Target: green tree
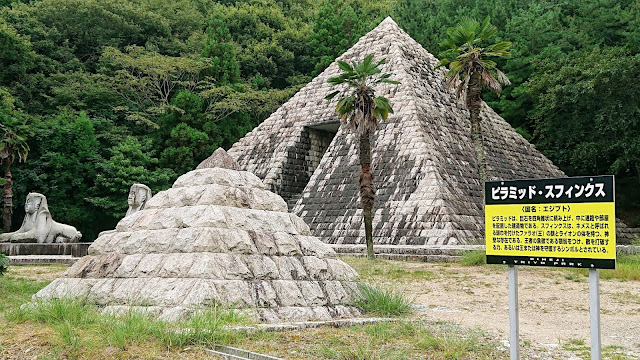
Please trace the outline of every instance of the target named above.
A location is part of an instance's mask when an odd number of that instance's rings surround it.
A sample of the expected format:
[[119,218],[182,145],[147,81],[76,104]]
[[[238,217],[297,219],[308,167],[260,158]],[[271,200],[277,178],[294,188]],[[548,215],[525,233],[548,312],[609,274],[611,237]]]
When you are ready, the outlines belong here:
[[[16,198],[25,199],[28,192],[38,192],[44,194],[47,198],[53,218],[57,221],[73,225],[83,233],[83,239],[92,240],[104,219],[104,214],[86,200],[92,195],[91,189],[95,184],[98,164],[104,161],[100,154],[101,147],[97,139],[93,120],[84,114],[66,111],[53,118],[41,119],[32,119],[30,129],[33,133],[30,137],[30,161],[16,168],[15,175],[21,179],[16,185]],[[25,210],[18,208],[14,213],[14,220],[21,220]]]
[[319,11],[313,30],[311,37],[311,45],[314,50],[314,55],[320,60],[316,63],[314,74],[320,73],[329,65],[333,62],[335,58],[347,49],[347,45],[351,42],[346,37],[346,32],[336,10],[332,2],[325,1],[323,6]]
[[105,230],[113,227],[116,221],[125,215],[127,208],[126,199],[130,186],[135,183],[142,183],[148,186],[155,192],[167,189],[170,185],[170,181],[174,180],[176,176],[172,170],[158,167],[158,161],[153,150],[151,141],[142,142],[134,137],[127,137],[124,141],[115,145],[110,149],[111,157],[97,166],[97,175],[95,183],[91,191],[92,195],[87,200],[92,204],[106,212],[111,218],[109,222],[102,222],[100,230]]
[[[640,89],[634,82],[640,75],[640,54],[634,54],[623,48],[599,48],[585,49],[557,60],[549,60],[538,64],[533,77],[527,84],[531,92],[539,101],[532,116],[535,120],[535,130],[534,135],[538,148],[570,176],[602,174],[616,174],[616,208],[624,208],[635,214],[640,208],[637,201],[636,190],[640,184]],[[634,218],[623,215],[623,219],[633,224]]]
[[35,56],[30,42],[27,37],[18,34],[16,30],[2,19],[0,19],[0,48],[3,50],[0,53],[0,86],[9,86],[14,85],[14,82],[22,82],[32,68]]
[[6,271],[8,270],[9,264],[9,260],[7,256],[2,253],[0,253],[0,276],[3,276]]
[[211,66],[207,73],[214,78],[217,84],[226,85],[235,83],[240,80],[240,71],[236,56],[235,50],[228,27],[227,27],[224,15],[219,6],[215,6],[213,11],[206,31],[207,39],[203,50],[202,55],[211,59]]
[[501,42],[482,48],[481,43],[487,40],[497,32],[496,27],[490,24],[489,16],[481,23],[471,19],[465,19],[454,27],[447,29],[448,38],[441,45],[445,50],[440,55],[442,59],[436,67],[448,66],[449,70],[444,74],[449,89],[456,88],[458,98],[464,92],[466,96],[466,105],[469,112],[469,117],[471,125],[471,136],[476,156],[481,184],[488,180],[486,155],[484,148],[480,114],[482,107],[482,90],[487,89],[499,95],[502,88],[501,84],[510,84],[509,80],[497,67],[497,63],[486,57],[507,57],[512,56],[508,49],[512,46],[510,42]]
[[15,117],[15,115],[10,109],[2,108],[0,111],[0,149],[0,161],[3,171],[3,189],[2,193],[3,201],[2,219],[3,223],[3,232],[9,232],[11,228],[13,209],[13,180],[11,170],[11,166],[17,158],[20,161],[26,161],[29,151],[29,147],[24,136],[22,134],[24,123],[25,122]]
[[375,62],[372,55],[366,57],[361,63],[352,62],[351,64],[343,61],[338,62],[342,75],[328,79],[329,84],[336,86],[346,84],[346,89],[335,91],[327,95],[325,99],[329,100],[342,93],[336,106],[336,111],[342,122],[349,129],[359,136],[359,158],[361,169],[359,180],[360,198],[363,212],[368,259],[374,259],[372,231],[372,210],[375,198],[375,190],[373,186],[373,175],[371,171],[371,136],[378,127],[378,121],[387,119],[389,113],[394,113],[387,98],[380,96],[376,97],[373,86],[380,83],[397,84],[399,83],[390,79],[391,73],[382,73],[380,67],[386,60]]
[[306,81],[313,66],[311,55],[312,49],[307,42],[311,32],[309,24],[301,19],[287,16],[280,1],[272,0],[261,0],[249,2],[239,1],[225,9],[226,22],[238,50],[237,57],[243,79],[250,79],[259,73],[271,87],[281,89]]
[[183,89],[194,90],[198,83],[203,73],[210,65],[208,61],[193,59],[186,57],[174,57],[162,55],[150,50],[136,46],[126,47],[126,54],[115,48],[106,48],[101,61],[104,67],[103,73],[113,76],[114,80],[113,86],[115,91],[131,105],[119,108],[127,113],[127,120],[157,128],[155,119],[171,108],[170,100],[177,91]]

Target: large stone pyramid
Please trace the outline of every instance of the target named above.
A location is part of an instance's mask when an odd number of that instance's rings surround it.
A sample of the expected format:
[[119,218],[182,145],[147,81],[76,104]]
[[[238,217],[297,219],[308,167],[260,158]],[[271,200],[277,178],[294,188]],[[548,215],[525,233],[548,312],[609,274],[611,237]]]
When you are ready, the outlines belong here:
[[89,254],[78,261],[60,277],[36,294],[36,298],[81,297],[105,307],[105,311],[118,312],[133,308],[151,312],[168,319],[178,318],[201,307],[216,303],[236,306],[253,314],[258,321],[274,322],[359,316],[359,310],[351,305],[357,293],[357,273],[350,267],[336,258],[332,249],[310,234],[309,228],[298,216],[288,213],[286,203],[280,196],[268,191],[259,178],[248,172],[216,167],[234,161],[220,149],[196,169],[179,177],[172,187],[153,196],[142,210],[121,220],[114,231],[99,237],[89,249]]
[[[388,97],[395,111],[375,134],[372,152],[374,183],[377,188],[374,221],[374,243],[391,245],[472,244],[483,241],[482,193],[470,133],[467,110],[446,87],[443,80],[444,69],[434,70],[438,60],[402,30],[388,17],[337,60],[360,61],[367,55],[374,55],[376,59],[387,58],[382,70],[393,74],[399,85],[382,85],[375,89],[378,94]],[[332,90],[326,79],[340,74],[337,63],[333,63],[254,130],[235,144],[228,153],[239,161],[242,168],[259,176],[269,188],[284,197],[292,206],[292,211],[310,224],[312,233],[325,242],[336,244],[352,244],[364,241],[364,228],[362,224],[357,185],[360,169],[357,153],[357,138],[340,128],[335,109],[337,98],[330,102],[323,99]],[[481,116],[490,179],[504,179],[560,177],[564,174],[485,104]]]

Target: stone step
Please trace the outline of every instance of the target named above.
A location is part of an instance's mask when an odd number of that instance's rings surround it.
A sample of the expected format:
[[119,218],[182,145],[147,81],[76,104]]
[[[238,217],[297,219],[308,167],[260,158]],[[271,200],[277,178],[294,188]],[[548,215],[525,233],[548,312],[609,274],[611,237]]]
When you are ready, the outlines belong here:
[[4,242],[0,244],[0,253],[3,253],[9,256],[17,256],[34,255],[61,256],[66,255],[74,257],[82,257],[88,255],[88,248],[93,243],[52,243],[48,244],[34,243],[10,243]]
[[223,359],[234,360],[282,360],[282,359],[266,355],[259,354],[254,352],[246,351],[241,349],[225,346],[215,346],[215,350],[205,349],[206,352],[222,357]]
[[70,255],[20,255],[16,256],[8,256],[10,265],[36,265],[59,264],[64,264],[69,265],[74,263],[81,258],[79,257],[74,257]]
[[[404,254],[382,253],[375,254],[375,258],[381,259],[402,261],[425,262],[439,262],[444,263],[455,262],[461,259],[461,256],[441,255],[426,255]],[[339,253],[338,255],[342,257],[366,257],[366,253]]]
[[[425,246],[403,245],[374,245],[374,252],[377,254],[393,254],[400,255],[423,256],[427,256],[431,255],[436,256],[462,256],[465,252],[472,251],[484,251],[484,246],[478,245],[436,246]],[[330,244],[334,251],[340,255],[348,253],[362,254],[366,254],[366,246],[359,244]]]

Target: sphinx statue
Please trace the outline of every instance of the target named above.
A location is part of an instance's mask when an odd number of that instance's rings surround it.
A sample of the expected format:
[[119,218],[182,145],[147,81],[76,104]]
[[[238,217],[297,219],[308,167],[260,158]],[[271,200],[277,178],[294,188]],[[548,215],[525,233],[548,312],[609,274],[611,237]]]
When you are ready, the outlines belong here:
[[68,225],[59,223],[54,221],[49,211],[46,197],[38,193],[28,193],[25,203],[25,217],[21,226],[17,231],[10,233],[0,234],[0,242],[35,243],[61,243],[78,242],[82,235],[75,227]]
[[[133,184],[130,189],[128,197],[128,203],[129,207],[126,213],[125,217],[134,214],[139,211],[143,210],[148,200],[152,197],[152,193],[151,189],[147,186],[143,184]],[[107,230],[99,233],[98,237],[115,232],[115,230]]]
[[128,201],[129,207],[125,217],[136,213],[141,210],[145,207],[147,201],[152,197],[152,193],[150,188],[143,184],[133,184],[130,189],[128,197]]

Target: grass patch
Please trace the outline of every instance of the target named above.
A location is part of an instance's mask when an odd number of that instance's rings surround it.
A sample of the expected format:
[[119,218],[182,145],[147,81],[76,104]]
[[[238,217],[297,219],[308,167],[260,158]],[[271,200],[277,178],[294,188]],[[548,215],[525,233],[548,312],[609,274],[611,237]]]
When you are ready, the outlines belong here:
[[223,327],[227,325],[233,325],[246,322],[246,317],[233,310],[219,306],[214,306],[197,311],[185,320],[177,322],[165,322],[139,310],[131,310],[122,315],[100,314],[100,308],[77,299],[52,299],[45,301],[36,301],[15,309],[9,313],[8,320],[14,323],[23,323],[28,321],[43,324],[55,330],[65,346],[74,348],[85,339],[77,334],[89,334],[110,346],[123,350],[141,342],[159,342],[169,347],[190,345],[211,347],[215,344],[222,344],[227,343],[234,338],[235,334]]
[[216,344],[226,344],[233,343],[237,337],[242,336],[241,333],[225,329],[226,325],[234,325],[247,324],[249,319],[240,312],[221,306],[215,305],[201,310],[191,315],[185,322],[181,323],[182,331],[171,331],[169,338],[165,339],[165,343],[172,345],[183,346],[189,345],[202,346],[212,348]]
[[462,258],[459,261],[461,265],[468,266],[478,266],[486,264],[486,255],[485,251],[479,250],[475,250],[471,251],[466,251],[462,254]]
[[[618,255],[616,261],[616,269],[600,269],[600,278],[606,280],[635,281],[640,281],[640,254],[631,255],[625,254],[623,255]],[[572,275],[567,275],[564,277],[570,280],[579,282],[580,280],[575,274],[582,276],[582,278],[588,277],[588,269],[564,269],[562,270],[567,271]]]
[[8,313],[7,320],[19,323],[29,321],[52,325],[58,325],[61,323],[66,323],[75,327],[83,327],[95,323],[98,317],[98,313],[94,307],[79,300],[63,299],[54,299],[45,301],[38,300],[24,305],[9,312]]
[[[238,346],[261,353],[268,353],[274,356],[289,359],[322,360],[398,360],[424,359],[447,360],[465,359],[486,360],[508,359],[509,355],[507,350],[499,350],[500,346],[495,339],[479,331],[465,329],[448,323],[428,323],[420,321],[396,321],[344,328],[321,328],[292,332],[254,334],[243,340]],[[452,348],[456,344],[461,345],[458,350]]]
[[609,269],[602,270],[600,273],[601,279],[613,279],[629,281],[636,281],[640,280],[640,254],[635,254],[633,255],[618,255],[616,263],[617,263],[617,268],[613,270]]
[[401,292],[391,288],[384,288],[379,286],[375,286],[364,283],[359,285],[361,297],[356,303],[357,306],[363,309],[366,313],[384,317],[391,316],[399,316],[407,314],[411,312],[411,301]]
[[463,359],[471,352],[482,345],[481,344],[479,333],[474,332],[470,332],[464,336],[444,330],[446,331],[423,334],[421,341],[416,344],[417,347],[439,355],[440,358],[447,359]]
[[368,281],[382,278],[385,280],[394,282],[399,281],[428,280],[434,279],[438,276],[434,271],[416,268],[424,264],[420,263],[404,262],[380,259],[370,260],[364,258],[348,257],[340,258],[354,268],[358,273],[361,279]]
[[580,274],[577,274],[572,272],[564,275],[564,278],[571,281],[576,282],[583,282],[585,279],[585,277]]
[[0,277],[0,312],[4,312],[9,309],[16,307],[30,300],[31,296],[48,284],[50,281],[43,281],[21,278],[16,278],[8,275]]

